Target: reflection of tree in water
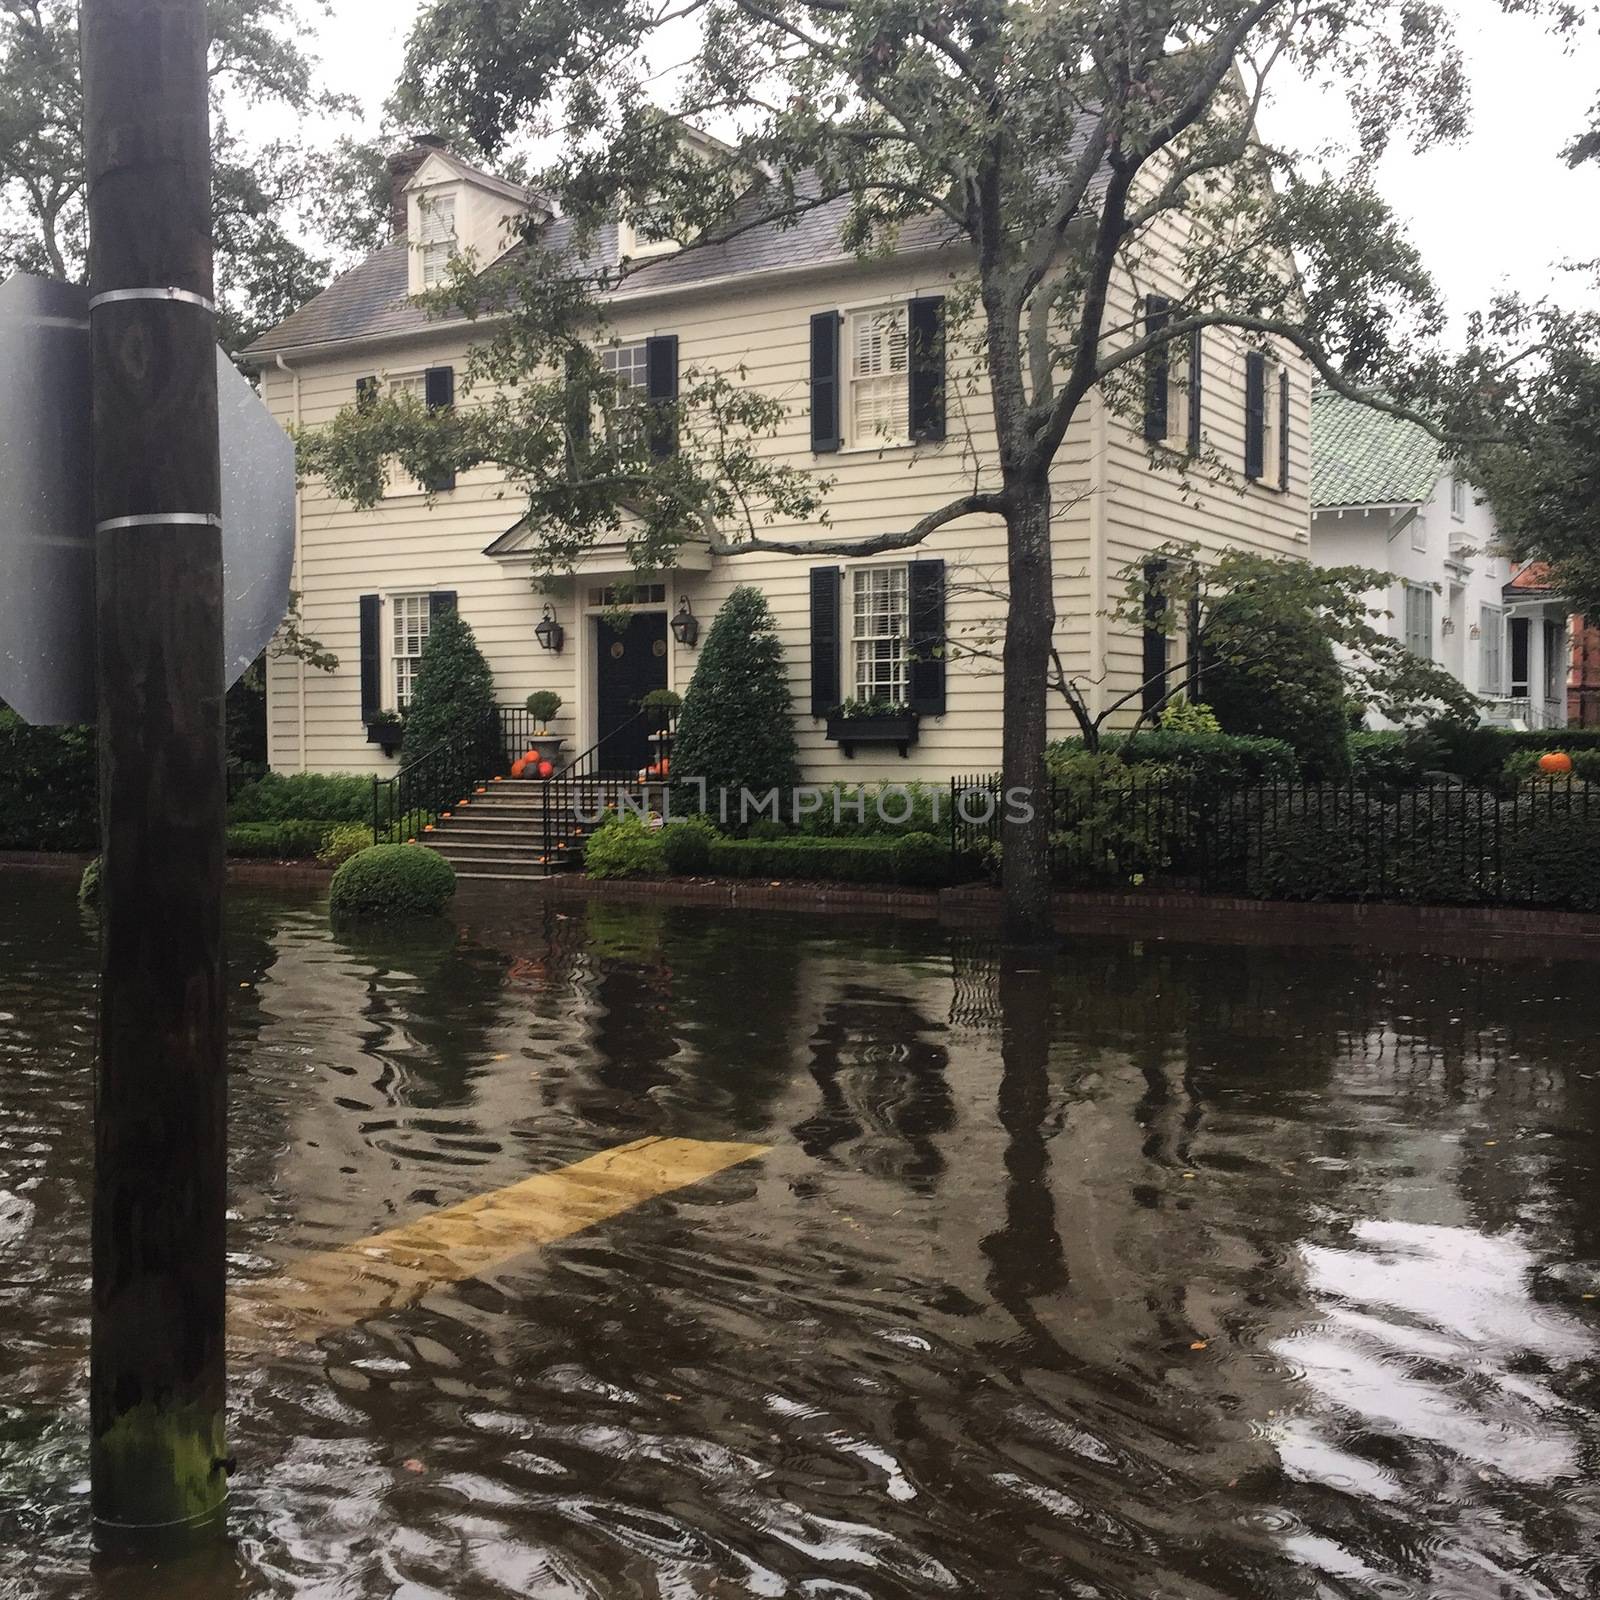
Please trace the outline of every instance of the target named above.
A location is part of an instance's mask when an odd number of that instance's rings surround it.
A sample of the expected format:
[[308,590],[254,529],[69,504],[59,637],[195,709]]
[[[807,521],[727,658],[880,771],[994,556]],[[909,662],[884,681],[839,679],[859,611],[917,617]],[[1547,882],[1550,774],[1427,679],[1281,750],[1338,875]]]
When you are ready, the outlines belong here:
[[656,1131],[660,1115],[649,1100],[651,1091],[672,1079],[668,1064],[680,1049],[672,1029],[673,962],[666,953],[664,912],[658,907],[622,907],[595,900],[585,907],[589,950],[585,983],[591,1007],[587,1033],[594,1061],[589,1081],[598,1088],[577,1085],[572,1099],[585,1116],[611,1128],[635,1134]]
[[696,1095],[716,1101],[730,1138],[769,1131],[772,1103],[789,1082],[797,1050],[796,1027],[805,944],[770,914],[705,916],[680,912],[669,915],[668,933],[674,953],[675,1020],[683,1042],[696,1052]]
[[847,1144],[864,1142],[856,1160],[863,1169],[898,1178],[916,1187],[932,1185],[946,1165],[935,1138],[955,1126],[954,1105],[946,1076],[949,1062],[942,1026],[931,1022],[907,995],[852,982],[827,1006],[811,1038],[811,1072],[819,1090],[819,1108],[791,1130],[807,1154],[838,1163]]

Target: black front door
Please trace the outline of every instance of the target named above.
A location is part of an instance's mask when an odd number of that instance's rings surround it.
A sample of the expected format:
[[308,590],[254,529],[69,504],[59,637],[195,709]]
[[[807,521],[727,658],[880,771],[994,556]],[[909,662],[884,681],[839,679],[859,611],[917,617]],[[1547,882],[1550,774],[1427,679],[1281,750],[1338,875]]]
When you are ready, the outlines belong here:
[[667,687],[667,618],[664,612],[633,613],[621,631],[604,615],[596,621],[597,655],[597,730],[600,740],[599,761],[602,771],[634,776],[652,759],[645,718],[640,715],[640,702],[650,690]]

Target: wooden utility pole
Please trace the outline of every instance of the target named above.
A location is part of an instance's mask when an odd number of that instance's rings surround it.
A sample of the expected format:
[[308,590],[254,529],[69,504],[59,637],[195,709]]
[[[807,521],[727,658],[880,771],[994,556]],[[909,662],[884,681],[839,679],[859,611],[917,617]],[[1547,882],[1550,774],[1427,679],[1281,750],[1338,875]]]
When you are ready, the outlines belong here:
[[91,1498],[100,1545],[146,1552],[185,1547],[220,1532],[228,1492],[224,1437],[225,1008],[221,924],[225,803],[222,572],[205,13],[203,0],[83,0],[80,14],[89,213],[102,861],[102,981],[95,1129],[91,1366]]

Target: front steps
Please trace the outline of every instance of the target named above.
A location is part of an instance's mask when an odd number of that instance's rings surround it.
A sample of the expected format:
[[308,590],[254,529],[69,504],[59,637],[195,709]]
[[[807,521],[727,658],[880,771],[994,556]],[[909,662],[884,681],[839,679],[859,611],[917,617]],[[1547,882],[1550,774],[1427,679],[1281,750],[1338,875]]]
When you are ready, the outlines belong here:
[[[608,780],[548,785],[537,779],[508,778],[475,786],[464,807],[458,803],[427,832],[418,835],[418,842],[433,848],[449,862],[459,878],[508,882],[538,881],[555,874],[581,870],[584,838],[593,828],[578,821],[574,810],[579,806],[591,817],[602,802],[626,795],[630,803],[639,803],[650,793],[644,786]],[[546,801],[553,807],[548,836],[546,829]]]

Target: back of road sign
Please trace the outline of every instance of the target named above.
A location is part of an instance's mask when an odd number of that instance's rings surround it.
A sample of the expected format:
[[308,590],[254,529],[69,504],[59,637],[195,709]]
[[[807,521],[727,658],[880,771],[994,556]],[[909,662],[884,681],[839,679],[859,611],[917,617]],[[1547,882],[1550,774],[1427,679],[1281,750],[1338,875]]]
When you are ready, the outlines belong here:
[[[93,483],[87,288],[17,273],[0,286],[0,367],[9,377],[0,390],[0,698],[35,725],[95,722]],[[233,684],[267,644],[286,611],[294,541],[294,448],[253,389],[219,347],[217,351],[222,489],[226,680]]]

